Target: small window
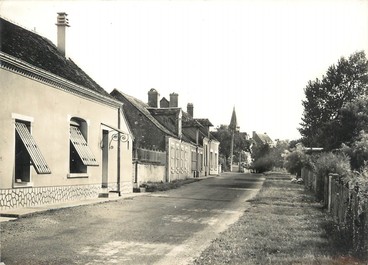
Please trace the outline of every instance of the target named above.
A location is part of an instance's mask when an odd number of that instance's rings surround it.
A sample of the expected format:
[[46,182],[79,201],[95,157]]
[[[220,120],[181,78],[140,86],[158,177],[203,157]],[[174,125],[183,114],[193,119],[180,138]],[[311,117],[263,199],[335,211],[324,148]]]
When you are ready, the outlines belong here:
[[16,120],[15,125],[16,132],[15,143],[15,182],[30,182],[30,166],[33,166],[35,170],[38,174],[50,174],[51,172],[42,154],[30,132],[30,122]]
[[89,147],[86,140],[87,138],[87,125],[85,121],[81,119],[72,118],[70,124],[70,160],[69,167],[70,173],[87,173],[87,166],[98,166],[97,161]]

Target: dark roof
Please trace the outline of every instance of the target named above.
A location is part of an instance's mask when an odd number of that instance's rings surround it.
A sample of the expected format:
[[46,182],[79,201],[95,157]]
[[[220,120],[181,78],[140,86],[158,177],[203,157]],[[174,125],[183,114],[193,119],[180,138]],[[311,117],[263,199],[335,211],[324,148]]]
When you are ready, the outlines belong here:
[[272,144],[273,144],[273,140],[265,133],[264,134],[260,133],[253,132],[253,137],[255,141],[259,141],[265,144],[265,143]]
[[68,59],[60,53],[52,42],[45,38],[37,34],[12,23],[0,17],[0,51],[17,58],[39,68],[61,77],[86,88],[105,96],[110,97],[110,95],[91,78],[70,59]]
[[183,128],[186,127],[193,127],[198,128],[203,127],[202,125],[195,120],[194,119],[186,120],[183,119],[182,124]]
[[[164,127],[168,129],[175,134],[178,135],[178,122],[180,111],[183,115],[184,112],[180,109],[182,108],[149,108],[148,110],[157,121],[161,123]],[[182,135],[181,136],[184,141],[189,142],[193,142],[192,138],[188,135],[187,135],[185,129],[184,131],[182,127]],[[183,116],[182,118],[182,125],[183,127]]]
[[[166,134],[173,136],[175,136],[175,135],[154,118],[148,109],[150,108],[149,105],[136,98],[126,94],[116,89],[114,89],[111,93],[112,96],[121,101],[121,97],[123,97],[127,100],[139,111],[143,114],[157,127]],[[129,115],[129,113],[126,114]]]
[[153,115],[165,115],[163,116],[170,115],[178,115],[181,109],[179,108],[156,108],[148,107],[148,111]]
[[213,124],[208,120],[210,119],[201,119],[195,118],[197,119],[193,119],[195,120],[201,124],[203,126],[213,126]]

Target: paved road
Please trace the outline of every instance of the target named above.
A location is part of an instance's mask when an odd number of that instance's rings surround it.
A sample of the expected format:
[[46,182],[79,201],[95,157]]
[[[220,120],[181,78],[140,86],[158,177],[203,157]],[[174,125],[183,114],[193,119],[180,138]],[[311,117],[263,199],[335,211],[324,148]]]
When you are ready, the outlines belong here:
[[246,201],[257,193],[264,180],[259,174],[226,173],[225,174],[183,186],[179,189],[149,194],[142,196],[96,205],[83,206],[67,209],[62,209],[33,216],[1,224],[1,259],[6,265],[17,264],[92,264],[188,264],[201,253],[218,234],[239,218],[248,205]]

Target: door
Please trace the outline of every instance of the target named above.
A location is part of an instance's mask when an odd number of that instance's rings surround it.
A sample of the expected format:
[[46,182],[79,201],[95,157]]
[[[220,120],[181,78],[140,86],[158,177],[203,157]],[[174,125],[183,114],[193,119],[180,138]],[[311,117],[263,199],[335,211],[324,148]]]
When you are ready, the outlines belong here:
[[103,144],[102,151],[102,188],[107,188],[108,186],[108,160],[109,142],[109,131],[107,130],[103,130],[102,135],[102,140]]

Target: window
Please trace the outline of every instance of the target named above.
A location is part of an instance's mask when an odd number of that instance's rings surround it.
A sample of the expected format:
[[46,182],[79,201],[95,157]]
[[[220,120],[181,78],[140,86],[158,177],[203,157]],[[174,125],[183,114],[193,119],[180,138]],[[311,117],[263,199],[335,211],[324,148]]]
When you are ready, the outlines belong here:
[[87,166],[98,166],[97,161],[90,149],[87,143],[87,124],[84,120],[77,118],[72,118],[70,122],[70,154],[69,169],[70,173],[87,173]]
[[185,147],[181,146],[180,161],[180,168],[183,169],[185,165],[184,164],[184,148]]
[[171,168],[174,169],[175,167],[175,147],[172,143],[171,148],[170,154],[171,156]]
[[176,144],[176,154],[175,165],[175,169],[177,170],[179,166],[180,153],[179,146],[180,145]]
[[37,174],[50,174],[51,172],[38,146],[32,136],[30,131],[31,123],[23,121],[17,120],[15,122],[15,128],[16,132],[15,139],[15,179],[16,183],[30,182],[30,167],[33,166]]

